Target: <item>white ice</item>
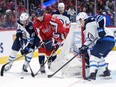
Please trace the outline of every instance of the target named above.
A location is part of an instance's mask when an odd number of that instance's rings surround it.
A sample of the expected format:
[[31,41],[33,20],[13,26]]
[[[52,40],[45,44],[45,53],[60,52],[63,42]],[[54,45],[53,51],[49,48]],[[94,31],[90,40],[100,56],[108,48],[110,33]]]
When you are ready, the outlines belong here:
[[[0,76],[0,87],[116,87],[116,60],[115,55],[116,57],[116,51],[111,51],[113,52],[110,52],[106,59],[106,60],[109,64],[109,68],[111,71],[111,75],[112,79],[108,80],[101,79],[100,76],[99,78],[98,76],[96,81],[88,81],[84,80],[81,78],[65,78],[67,77],[63,78],[57,77],[47,78],[44,74],[44,76],[38,74],[35,78],[31,77],[30,73],[26,74],[22,74],[21,67],[22,69],[22,65],[24,61],[20,61],[14,62],[14,63],[10,71],[6,73],[5,72],[3,77]],[[36,58],[34,59],[32,59],[31,64],[30,64],[34,72],[37,72],[39,68],[38,59]],[[3,65],[0,65],[0,69],[1,67]],[[21,79],[22,78],[24,79]]]

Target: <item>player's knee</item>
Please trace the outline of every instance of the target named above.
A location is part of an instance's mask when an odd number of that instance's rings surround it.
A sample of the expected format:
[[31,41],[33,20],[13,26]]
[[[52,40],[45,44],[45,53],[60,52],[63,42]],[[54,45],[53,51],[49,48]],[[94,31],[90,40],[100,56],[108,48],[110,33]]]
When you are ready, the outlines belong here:
[[32,58],[33,57],[26,56],[25,60],[28,62],[30,62]]
[[52,61],[52,62],[56,59],[57,55],[54,55],[50,57],[48,62],[51,61]]

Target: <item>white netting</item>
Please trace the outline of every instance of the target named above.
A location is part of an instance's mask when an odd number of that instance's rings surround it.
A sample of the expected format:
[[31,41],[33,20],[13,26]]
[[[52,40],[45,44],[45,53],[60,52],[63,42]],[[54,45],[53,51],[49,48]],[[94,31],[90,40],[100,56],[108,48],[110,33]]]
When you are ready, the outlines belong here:
[[[68,64],[64,67],[65,68],[61,70],[63,76],[67,76],[70,77],[68,76],[78,75],[82,74],[82,65],[81,58],[78,56],[76,57]],[[70,54],[67,55],[67,61],[69,61],[74,55],[70,53]]]
[[[82,38],[81,35],[81,27],[77,26],[79,25],[75,23],[72,23],[71,26],[70,30],[65,41],[64,40],[64,44],[60,52],[60,53],[56,59],[52,64],[51,66],[51,70],[54,72],[58,70],[60,68],[67,62],[72,58],[76,55],[75,54],[74,50],[76,50],[76,52],[81,45],[81,41],[82,43],[81,38]],[[60,70],[62,74],[62,75],[66,75],[70,76],[76,74],[82,73],[82,66],[81,57],[80,59],[78,55],[77,57],[76,57],[64,67]]]

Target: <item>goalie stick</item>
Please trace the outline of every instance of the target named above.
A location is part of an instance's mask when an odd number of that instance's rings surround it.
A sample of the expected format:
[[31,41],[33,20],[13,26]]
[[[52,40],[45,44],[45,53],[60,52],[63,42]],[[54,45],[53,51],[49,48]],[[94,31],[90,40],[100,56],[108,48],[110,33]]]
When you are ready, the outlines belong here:
[[[80,55],[80,51],[76,52],[78,54],[75,55],[68,61],[57,70],[52,74],[47,76],[49,77],[47,78],[51,78],[52,77],[64,67],[69,63],[77,56],[78,56],[79,53]],[[91,43],[86,46],[89,46],[95,42],[98,38],[95,38]]]

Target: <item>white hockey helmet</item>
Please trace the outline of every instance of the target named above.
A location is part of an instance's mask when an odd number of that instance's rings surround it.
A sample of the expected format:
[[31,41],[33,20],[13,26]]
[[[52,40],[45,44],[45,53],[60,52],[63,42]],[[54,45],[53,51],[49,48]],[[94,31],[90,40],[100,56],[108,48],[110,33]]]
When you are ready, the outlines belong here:
[[58,4],[58,7],[63,7],[64,8],[65,7],[64,2],[63,4],[62,2]]
[[76,17],[76,21],[79,21],[81,19],[83,21],[88,18],[88,15],[84,12],[80,12]]
[[63,2],[62,2],[58,4],[58,9],[60,9],[64,10],[65,8],[65,6]]
[[20,21],[23,21],[21,22],[26,21],[30,18],[29,17],[28,13],[23,13],[20,15],[20,19],[19,17]]

